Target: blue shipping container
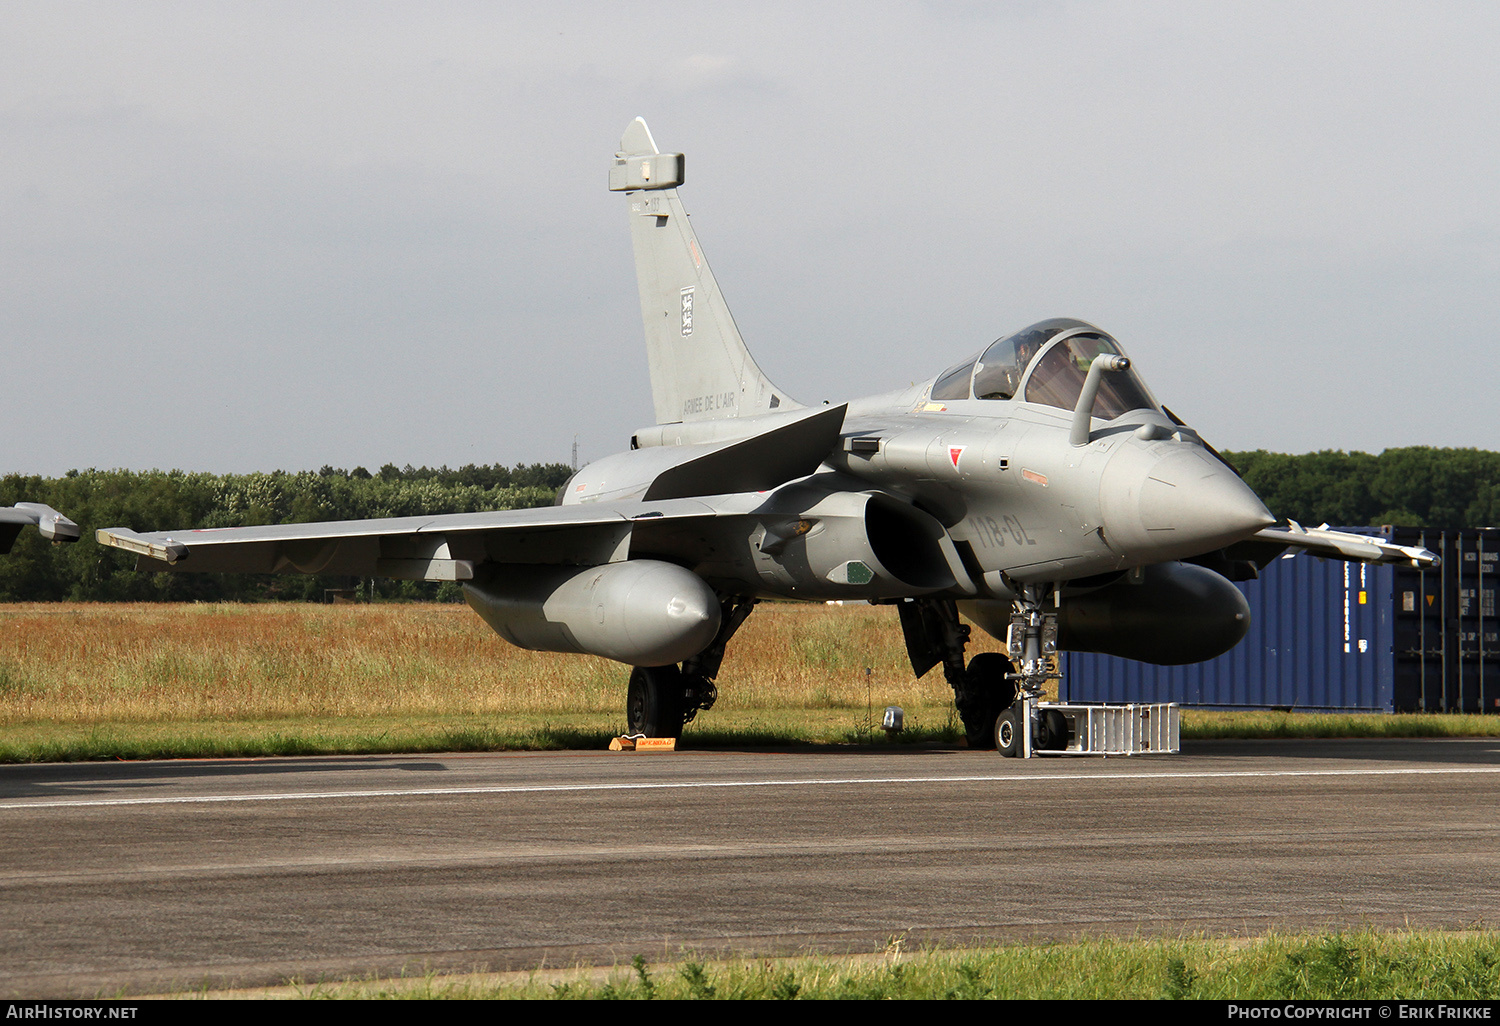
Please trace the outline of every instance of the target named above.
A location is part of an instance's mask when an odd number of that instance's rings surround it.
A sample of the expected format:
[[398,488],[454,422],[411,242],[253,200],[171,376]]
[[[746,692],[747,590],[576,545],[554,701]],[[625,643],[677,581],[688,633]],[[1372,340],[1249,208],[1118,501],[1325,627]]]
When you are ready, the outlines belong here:
[[1091,653],[1064,653],[1059,699],[1078,702],[1169,702],[1216,708],[1272,707],[1304,710],[1429,711],[1496,711],[1500,706],[1500,658],[1494,600],[1495,554],[1500,551],[1500,531],[1394,532],[1404,544],[1424,544],[1446,555],[1442,569],[1429,571],[1326,560],[1292,550],[1263,568],[1259,579],[1239,584],[1251,608],[1251,627],[1245,639],[1229,653],[1204,663],[1167,667]]

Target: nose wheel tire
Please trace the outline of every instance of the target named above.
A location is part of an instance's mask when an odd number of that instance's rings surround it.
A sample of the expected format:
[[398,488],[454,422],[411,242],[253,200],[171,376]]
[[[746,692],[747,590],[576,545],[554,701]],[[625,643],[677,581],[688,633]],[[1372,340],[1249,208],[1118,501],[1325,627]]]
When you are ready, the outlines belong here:
[[[1071,730],[1067,719],[1060,711],[1053,709],[1043,709],[1036,719],[1036,729],[1032,739],[1032,751],[1064,751],[1071,740]],[[1021,732],[1024,713],[1023,703],[1016,703],[1000,713],[995,722],[994,732],[996,749],[1005,757],[1019,757],[1023,751],[1024,739]]]
[[685,683],[678,665],[657,667],[634,667],[630,676],[627,695],[627,724],[629,732],[656,738],[680,738],[685,721]]
[[1003,757],[1014,758],[1022,754],[1023,741],[1021,731],[1021,709],[1016,705],[1012,705],[1001,712],[995,721],[994,732],[996,749]]

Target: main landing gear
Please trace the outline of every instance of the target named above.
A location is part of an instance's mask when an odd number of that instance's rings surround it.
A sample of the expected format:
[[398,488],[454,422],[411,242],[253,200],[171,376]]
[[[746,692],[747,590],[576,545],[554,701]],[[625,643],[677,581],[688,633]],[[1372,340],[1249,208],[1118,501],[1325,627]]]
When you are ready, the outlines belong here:
[[[1046,608],[1047,589],[1038,585],[1026,585],[1014,606],[1007,641],[1008,654],[982,653],[965,663],[964,652],[971,629],[959,620],[955,603],[949,599],[911,599],[898,604],[906,644],[914,672],[919,678],[941,661],[970,747],[997,749],[1008,758],[1024,754],[1023,716],[1030,715],[1047,682],[1058,678],[1051,658],[1056,652],[1057,623],[1056,610]],[[1044,710],[1034,716],[1031,733],[1034,747],[1045,750],[1065,748],[1068,741],[1066,719],[1059,713]]]
[[950,599],[925,598],[901,601],[898,605],[906,645],[914,673],[920,678],[940,662],[946,679],[954,691],[956,709],[962,722],[969,745],[974,748],[996,748],[996,718],[1015,701],[1014,666],[1003,654],[987,653],[978,655],[966,665],[963,653],[972,628],[960,622],[954,601]]
[[1013,663],[999,653],[981,653],[970,659],[962,681],[962,687],[955,685],[952,675],[948,678],[955,691],[955,702],[971,748],[1000,748],[998,729],[998,720],[1012,707],[1017,695]]
[[681,670],[677,664],[655,667],[635,667],[630,674],[627,695],[627,729],[630,734],[643,734],[650,737],[679,737],[686,719],[686,691]]
[[626,706],[627,729],[629,733],[658,738],[679,738],[685,724],[692,721],[700,710],[705,711],[713,706],[717,698],[717,689],[713,682],[720,668],[727,643],[753,610],[756,600],[747,598],[731,598],[721,600],[723,613],[719,632],[709,647],[684,663],[653,667],[634,667],[629,678]]

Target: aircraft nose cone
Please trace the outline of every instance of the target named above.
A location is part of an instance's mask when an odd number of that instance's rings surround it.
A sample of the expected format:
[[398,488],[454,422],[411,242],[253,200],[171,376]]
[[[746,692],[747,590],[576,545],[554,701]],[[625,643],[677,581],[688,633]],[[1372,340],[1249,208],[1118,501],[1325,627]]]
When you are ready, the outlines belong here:
[[1154,460],[1133,453],[1116,468],[1112,462],[1101,497],[1105,516],[1106,538],[1117,551],[1134,558],[1166,560],[1208,552],[1245,538],[1276,521],[1257,496],[1226,466],[1202,449],[1182,449]]
[[1276,522],[1256,495],[1222,463],[1197,451],[1176,453],[1155,464],[1142,486],[1139,501],[1141,524],[1148,531],[1185,531],[1206,540],[1235,540]]

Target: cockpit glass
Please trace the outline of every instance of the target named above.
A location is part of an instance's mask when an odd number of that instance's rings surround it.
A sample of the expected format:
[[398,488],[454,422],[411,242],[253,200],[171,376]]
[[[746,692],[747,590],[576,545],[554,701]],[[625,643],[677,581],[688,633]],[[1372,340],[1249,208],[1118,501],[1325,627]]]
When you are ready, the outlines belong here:
[[974,357],[947,370],[938,378],[933,387],[930,398],[935,401],[940,400],[960,400],[969,398],[970,375],[975,362]]
[[973,386],[974,396],[979,399],[1002,400],[1012,399],[1017,395],[1020,382],[1030,361],[1045,345],[1050,338],[1074,322],[1055,320],[1042,322],[1000,339],[991,345],[981,356],[976,365]]
[[[1111,340],[1097,335],[1082,334],[1069,337],[1059,342],[1042,355],[1027,381],[1025,397],[1027,401],[1071,410],[1075,408],[1094,357],[1103,354],[1119,354],[1120,350]],[[1132,369],[1104,375],[1091,414],[1105,420],[1111,420],[1130,410],[1155,408]]]
[[1013,398],[1018,390],[1020,381],[1030,354],[1019,352],[1017,346],[1020,336],[1009,336],[994,343],[983,353],[976,365],[973,386],[974,396],[979,399],[1006,400]]

